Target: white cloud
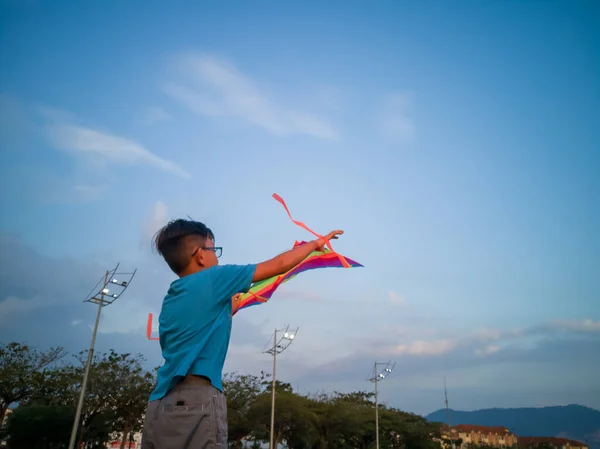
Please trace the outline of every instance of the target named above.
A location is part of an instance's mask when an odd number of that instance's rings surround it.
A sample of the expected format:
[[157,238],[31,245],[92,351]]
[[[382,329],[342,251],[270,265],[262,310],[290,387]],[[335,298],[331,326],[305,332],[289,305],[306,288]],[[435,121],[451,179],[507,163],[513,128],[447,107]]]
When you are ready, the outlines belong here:
[[377,117],[377,126],[384,136],[391,139],[399,141],[408,141],[414,139],[416,132],[416,127],[413,120],[409,115],[409,111],[412,104],[412,97],[406,93],[392,93],[382,101],[381,108]]
[[389,291],[388,294],[389,301],[393,304],[400,305],[405,305],[405,300],[395,292],[393,291]]
[[498,330],[496,330],[483,328],[476,331],[474,336],[479,339],[484,340],[497,340],[502,337],[502,332]]
[[492,354],[499,351],[501,347],[497,346],[490,345],[488,346],[487,346],[482,349],[478,349],[474,352],[478,355],[487,355]]
[[142,164],[147,164],[169,173],[188,179],[190,175],[175,163],[157,156],[144,147],[132,140],[105,132],[98,131],[93,129],[71,124],[56,123],[45,126],[46,136],[50,144],[56,148],[78,155],[99,158],[100,162],[110,162],[129,165]]
[[208,116],[225,116],[241,118],[276,135],[306,134],[323,139],[338,139],[338,134],[328,122],[316,116],[282,106],[262,92],[253,81],[232,65],[214,57],[204,55],[188,54],[178,58],[181,74],[192,80],[187,86],[176,82],[166,85],[166,92],[169,96],[197,114]]
[[147,109],[144,114],[142,121],[142,123],[148,126],[161,122],[167,121],[171,119],[171,116],[159,107],[154,106]]
[[567,331],[587,333],[600,333],[600,321],[596,321],[591,319],[586,319],[584,320],[556,320],[550,323],[548,327],[554,330]]
[[163,226],[165,225],[168,220],[168,209],[166,205],[161,201],[157,201],[154,206],[152,212],[150,216],[145,224],[144,235],[144,243],[145,243],[154,237],[155,233]]
[[[459,352],[464,353],[465,350],[480,356],[493,354],[508,349],[524,349],[533,350],[545,342],[562,338],[566,335],[574,337],[578,334],[600,333],[600,321],[588,319],[580,320],[557,320],[532,326],[522,329],[517,328],[504,330],[480,329],[473,332],[457,336],[430,340],[419,338],[410,343],[387,347],[387,351],[392,355],[425,356],[439,356],[453,352]],[[404,332],[401,338],[405,340],[412,334],[414,339],[416,334],[422,336],[422,332],[415,330],[411,332]]]
[[29,299],[24,299],[14,296],[7,296],[4,300],[0,301],[0,321],[2,321],[9,318],[9,316],[16,312],[25,312],[33,309],[43,305],[43,299],[38,297]]
[[450,339],[443,339],[445,340],[427,341],[419,340],[407,345],[400,345],[396,347],[396,354],[423,355],[441,355],[453,351],[457,345],[457,341]]

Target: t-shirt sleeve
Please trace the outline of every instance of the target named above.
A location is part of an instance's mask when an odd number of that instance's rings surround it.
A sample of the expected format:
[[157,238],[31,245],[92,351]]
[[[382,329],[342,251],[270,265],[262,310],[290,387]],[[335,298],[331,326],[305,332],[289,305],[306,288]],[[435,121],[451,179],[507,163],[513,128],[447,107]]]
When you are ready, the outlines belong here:
[[213,282],[213,290],[219,302],[231,300],[235,293],[246,292],[250,289],[256,268],[254,263],[249,265],[222,265],[214,267]]

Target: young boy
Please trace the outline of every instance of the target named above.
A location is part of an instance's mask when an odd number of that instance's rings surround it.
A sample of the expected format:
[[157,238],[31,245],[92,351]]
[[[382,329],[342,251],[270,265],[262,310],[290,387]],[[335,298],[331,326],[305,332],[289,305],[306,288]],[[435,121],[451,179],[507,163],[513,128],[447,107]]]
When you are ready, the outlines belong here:
[[323,249],[328,240],[337,239],[344,231],[332,231],[325,237],[295,248],[262,263],[247,265],[217,265],[223,248],[214,246],[214,233],[202,223],[180,219],[169,223],[156,234],[155,247],[179,278],[173,281],[164,299],[159,319],[160,341],[164,363],[158,372],[158,384],[149,399],[142,437],[142,449],[228,448],[228,436],[226,400],[222,392],[222,370],[228,348],[232,323],[232,299],[237,293],[248,291],[252,284],[286,272],[296,266],[313,251]]

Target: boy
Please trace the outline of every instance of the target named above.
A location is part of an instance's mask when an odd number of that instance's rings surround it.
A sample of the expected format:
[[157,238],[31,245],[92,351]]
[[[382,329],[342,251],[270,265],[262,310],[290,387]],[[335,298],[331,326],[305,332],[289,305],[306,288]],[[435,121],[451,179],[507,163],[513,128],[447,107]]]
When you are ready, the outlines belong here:
[[166,363],[159,369],[157,386],[149,398],[142,438],[142,449],[228,448],[228,436],[226,400],[222,392],[222,370],[229,343],[232,321],[232,299],[237,293],[248,291],[252,284],[286,272],[296,266],[314,250],[322,250],[328,240],[337,239],[344,231],[332,231],[325,237],[295,248],[262,263],[247,265],[217,265],[223,248],[214,246],[214,233],[202,223],[180,219],[169,223],[157,233],[154,241],[156,248],[179,279],[173,281],[164,299],[159,319],[161,350]]

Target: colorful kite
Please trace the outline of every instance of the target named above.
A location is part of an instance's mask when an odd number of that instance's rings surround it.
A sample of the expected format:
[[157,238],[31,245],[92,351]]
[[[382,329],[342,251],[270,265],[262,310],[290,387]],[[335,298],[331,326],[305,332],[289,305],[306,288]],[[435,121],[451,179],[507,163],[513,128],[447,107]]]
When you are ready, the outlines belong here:
[[[293,278],[300,273],[306,271],[320,268],[343,267],[362,267],[362,265],[350,259],[340,255],[328,249],[321,251],[314,251],[297,266],[285,273],[254,284],[247,293],[242,294],[233,301],[233,314],[242,309],[268,301],[279,286]],[[307,242],[295,242],[294,247],[305,244]]]
[[[327,241],[326,248],[321,251],[314,251],[296,267],[283,274],[254,284],[247,293],[237,295],[232,301],[232,314],[236,314],[240,310],[255,305],[267,302],[280,285],[292,279],[300,273],[306,271],[319,268],[342,267],[346,268],[359,267],[364,266],[350,259],[335,252],[332,247],[330,241]],[[292,222],[319,238],[323,238],[323,236],[316,233],[309,228],[302,222],[294,220],[285,202],[280,196],[275,193],[272,197],[283,206]],[[151,340],[158,340],[158,337],[152,337],[152,331],[153,313],[148,314],[147,329],[147,338]],[[307,242],[295,242],[294,247],[305,244]]]

